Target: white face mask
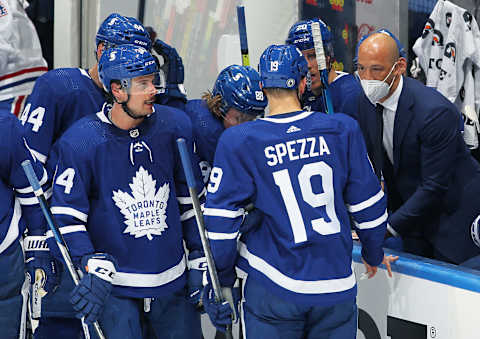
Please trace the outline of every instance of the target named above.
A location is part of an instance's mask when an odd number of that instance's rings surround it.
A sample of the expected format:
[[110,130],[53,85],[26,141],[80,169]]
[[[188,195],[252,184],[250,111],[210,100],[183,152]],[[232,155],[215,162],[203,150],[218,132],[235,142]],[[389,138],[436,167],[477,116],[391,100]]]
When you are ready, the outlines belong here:
[[375,105],[382,99],[388,95],[390,89],[394,82],[396,75],[390,84],[390,85],[384,81],[389,77],[397,63],[395,63],[386,77],[382,81],[378,80],[365,80],[360,78],[357,71],[357,75],[360,79],[362,88],[370,102]]

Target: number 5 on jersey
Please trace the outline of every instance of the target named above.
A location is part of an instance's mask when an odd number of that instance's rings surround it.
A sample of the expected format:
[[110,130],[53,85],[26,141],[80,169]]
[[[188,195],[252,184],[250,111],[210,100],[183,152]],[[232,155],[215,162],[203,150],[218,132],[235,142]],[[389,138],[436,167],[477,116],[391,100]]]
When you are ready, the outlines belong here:
[[27,122],[33,125],[32,127],[32,131],[37,133],[39,129],[42,125],[45,112],[45,108],[43,107],[38,107],[31,112],[30,113],[31,104],[29,103],[25,108],[20,118],[23,126]]
[[70,194],[71,190],[73,186],[73,181],[75,174],[75,170],[72,168],[68,168],[56,178],[55,183],[55,184],[60,185],[65,187],[64,191],[66,195],[67,194]]

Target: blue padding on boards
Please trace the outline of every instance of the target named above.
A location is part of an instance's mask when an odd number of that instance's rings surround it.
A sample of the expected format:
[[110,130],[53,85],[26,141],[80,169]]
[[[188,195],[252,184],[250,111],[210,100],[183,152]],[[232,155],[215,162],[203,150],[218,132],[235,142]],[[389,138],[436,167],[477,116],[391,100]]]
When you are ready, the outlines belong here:
[[[478,271],[454,265],[401,252],[385,249],[385,254],[398,255],[399,259],[392,265],[392,270],[399,273],[460,288],[480,293],[480,271]],[[361,244],[355,240],[353,248],[353,260],[358,263],[362,263],[361,256]],[[383,264],[381,268],[386,268]]]

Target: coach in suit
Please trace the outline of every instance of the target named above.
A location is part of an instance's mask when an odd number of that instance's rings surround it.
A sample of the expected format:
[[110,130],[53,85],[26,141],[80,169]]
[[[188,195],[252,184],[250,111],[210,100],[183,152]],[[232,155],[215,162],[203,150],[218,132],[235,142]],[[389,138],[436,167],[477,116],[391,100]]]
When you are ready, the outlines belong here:
[[395,41],[387,34],[376,33],[363,40],[358,51],[358,73],[365,95],[360,95],[358,118],[375,171],[380,179],[384,180],[389,205],[388,225],[389,235],[402,236],[406,252],[459,264],[480,253],[470,237],[470,224],[480,212],[480,167],[470,154],[464,143],[460,128],[460,114],[454,105],[438,92],[413,79],[403,76],[406,68],[406,60],[400,56]]

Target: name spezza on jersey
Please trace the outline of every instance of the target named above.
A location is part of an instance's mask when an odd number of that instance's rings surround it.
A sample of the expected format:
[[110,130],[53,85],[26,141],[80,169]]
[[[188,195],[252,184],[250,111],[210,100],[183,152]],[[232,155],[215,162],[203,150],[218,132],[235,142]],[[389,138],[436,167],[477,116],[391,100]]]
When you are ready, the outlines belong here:
[[[327,115],[316,112],[294,112],[261,119],[227,129],[220,138],[208,187],[207,200],[204,213],[208,236],[221,283],[226,285],[233,284],[235,265],[265,285],[268,289],[282,297],[295,302],[327,305],[356,297],[356,282],[352,268],[352,246],[350,216],[363,245],[363,257],[369,264],[377,266],[383,258],[382,247],[387,218],[385,197],[368,159],[366,149],[359,126],[354,120],[342,114]],[[264,215],[262,224],[250,231],[241,235],[238,245],[239,256],[237,261],[237,239],[243,215],[243,208],[248,202],[252,202]]]

